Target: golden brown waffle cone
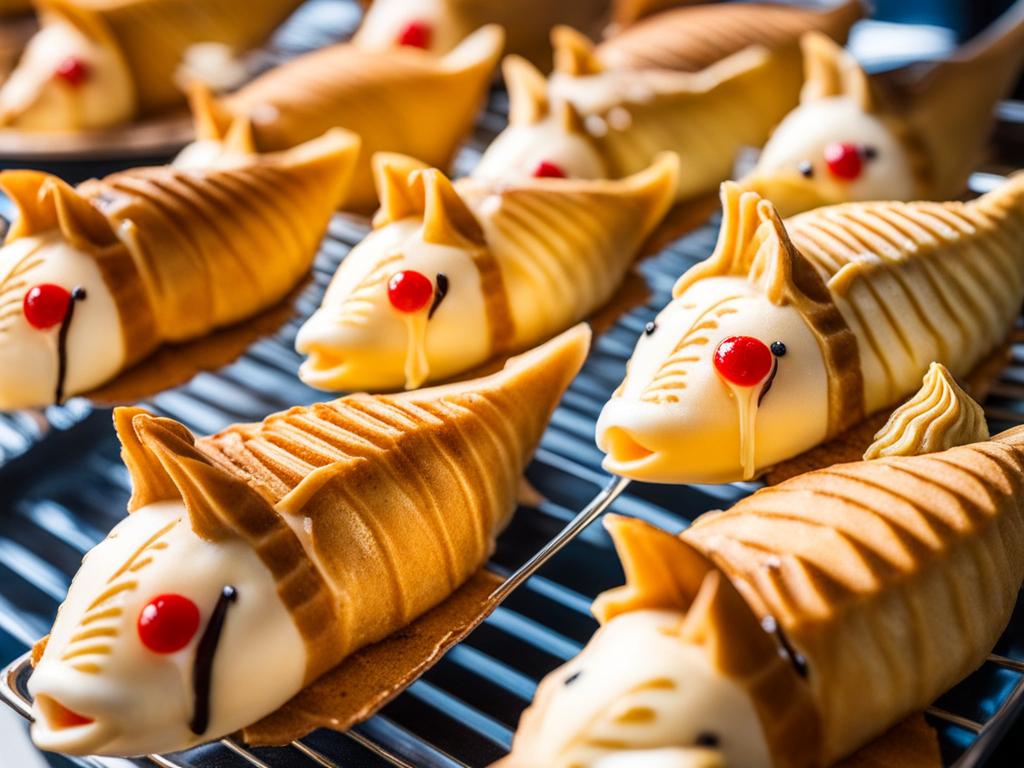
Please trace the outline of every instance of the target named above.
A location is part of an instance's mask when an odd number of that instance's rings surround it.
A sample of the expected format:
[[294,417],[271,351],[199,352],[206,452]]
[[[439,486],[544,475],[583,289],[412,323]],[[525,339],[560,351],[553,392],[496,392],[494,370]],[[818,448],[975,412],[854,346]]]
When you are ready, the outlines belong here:
[[240,53],[261,43],[300,4],[299,0],[202,0],[201,11],[192,0],[34,0],[39,12],[65,18],[79,28],[86,36],[120,54],[134,80],[139,114],[146,115],[165,110],[184,102],[184,96],[175,82],[175,74],[188,47],[200,42],[220,42]]
[[393,396],[358,395],[272,415],[259,424],[238,425],[196,442],[182,425],[127,408],[114,413],[133,483],[132,509],[160,500],[182,498],[198,535],[214,540],[237,535],[250,543],[277,580],[280,593],[304,637],[309,653],[307,680],[314,679],[354,651],[394,633],[448,597],[483,565],[514,509],[519,480],[562,393],[583,363],[590,341],[590,329],[580,325],[543,346],[510,361],[503,371],[484,379]]
[[1024,430],[1018,428],[988,441],[926,456],[888,458],[837,466],[804,475],[745,498],[728,511],[704,515],[681,537],[705,553],[725,572],[760,616],[773,615],[795,648],[804,656],[824,730],[824,748],[810,763],[824,766],[850,753],[914,711],[918,711],[981,664],[1009,620],[1024,573]]
[[[515,329],[510,344],[521,350],[589,315],[612,297],[643,244],[671,206],[680,172],[678,158],[672,153],[662,153],[646,170],[621,180],[554,180],[534,179],[499,185],[466,177],[454,186],[482,228],[487,249],[500,268]],[[491,205],[495,195],[500,196],[500,206]]]
[[446,168],[471,127],[483,99],[502,48],[503,33],[495,26],[480,30],[443,58],[407,47],[386,50],[364,49],[351,44],[339,44],[302,56],[264,74],[235,93],[215,103],[200,86],[193,86],[192,102],[199,138],[223,140],[236,117],[249,117],[256,148],[262,152],[286,149],[340,125],[361,135],[363,147],[346,207],[368,211],[376,205],[370,159],[376,151],[392,151],[411,155],[432,166]]
[[[585,82],[574,84],[573,79],[602,71],[589,42],[574,31],[561,27],[553,34],[557,70],[574,78],[556,84],[558,95],[573,101],[589,128],[595,119],[602,127],[589,135],[612,177],[624,176],[645,168],[656,150],[678,152],[683,170],[678,190],[679,199],[689,199],[711,191],[732,174],[736,156],[745,147],[763,145],[774,127],[795,105],[798,86],[781,88],[776,56],[757,46],[735,52],[698,73],[637,72],[635,89],[643,95],[630,100],[621,86],[607,86],[624,91],[622,99],[610,99],[598,108],[573,98],[578,87],[586,95]],[[524,90],[521,78],[512,90]],[[528,102],[528,97],[522,93],[519,103]]]
[[843,43],[851,27],[865,12],[860,0],[847,0],[834,9],[824,11],[769,4],[714,4],[686,7],[664,12],[642,21],[607,40],[598,47],[598,57],[606,67],[626,69],[669,69],[685,71],[698,71],[750,45],[762,45],[779,53],[779,81],[776,87],[790,89],[795,97],[801,78],[798,42],[800,35],[811,30],[818,30]]
[[162,343],[189,340],[252,315],[280,301],[309,270],[322,234],[349,181],[359,143],[353,135],[338,130],[289,152],[246,159],[237,167],[206,171],[189,171],[167,166],[130,170],[72,188],[55,177],[32,171],[9,171],[0,175],[0,183],[18,206],[20,216],[8,232],[8,241],[58,228],[65,239],[94,256],[122,317],[127,366],[150,353]]

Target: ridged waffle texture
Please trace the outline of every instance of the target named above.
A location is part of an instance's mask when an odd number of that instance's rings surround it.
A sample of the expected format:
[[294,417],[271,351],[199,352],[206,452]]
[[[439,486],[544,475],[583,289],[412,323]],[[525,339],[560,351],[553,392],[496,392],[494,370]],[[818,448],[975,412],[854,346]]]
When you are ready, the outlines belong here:
[[162,343],[188,340],[256,314],[283,299],[308,271],[326,226],[350,179],[359,143],[355,137],[339,130],[287,153],[249,158],[236,167],[195,172],[167,166],[131,170],[84,183],[76,190],[48,175],[24,170],[5,173],[4,188],[18,203],[20,215],[7,240],[59,227],[66,240],[94,255],[123,320],[127,365],[149,354]]
[[810,261],[826,283],[850,329],[856,334],[865,387],[865,407],[868,414],[896,402],[914,390],[932,361],[944,363],[955,376],[963,376],[1002,341],[1019,310],[1024,291],[1024,176],[1016,176],[988,195],[969,203],[855,203],[818,209],[786,221],[793,245]]
[[364,143],[346,206],[358,210],[371,210],[376,203],[370,159],[376,151],[405,153],[433,166],[447,168],[464,136],[469,132],[485,95],[502,47],[502,35],[496,28],[486,28],[444,58],[413,49],[366,50],[351,44],[340,44],[306,54],[268,72],[216,104],[208,122],[216,134],[205,138],[223,138],[234,118],[250,118],[256,148],[263,152],[287,149],[337,126],[359,133]]
[[134,80],[139,111],[144,115],[159,112],[184,102],[184,96],[175,81],[175,74],[188,47],[201,42],[220,42],[241,53],[260,44],[300,4],[300,0],[203,0],[200,13],[192,0],[34,0],[38,11],[66,17],[93,40],[111,47],[121,55]]
[[678,158],[665,153],[645,171],[619,181],[528,181],[513,185],[496,185],[467,178],[457,183],[456,188],[478,220],[490,252],[499,267],[514,324],[513,346],[522,349],[581,319],[608,301],[620,284],[641,246],[671,205],[679,171]]
[[709,4],[666,11],[642,20],[601,44],[598,49],[598,57],[607,67],[625,69],[667,69],[696,72],[750,45],[764,45],[779,54],[778,88],[793,94],[794,103],[802,77],[798,39],[805,31],[818,30],[844,44],[850,28],[865,12],[859,0],[848,0],[829,12],[768,4]]
[[887,458],[833,467],[804,475],[743,499],[727,512],[706,514],[682,535],[723,569],[758,614],[774,616],[794,647],[805,657],[824,730],[824,749],[807,764],[826,765],[848,754],[914,711],[920,710],[981,664],[1009,620],[1024,573],[1024,431],[1018,429],[986,442],[925,456]]
[[119,430],[135,485],[134,508],[170,496],[184,499],[197,533],[211,540],[235,535],[249,541],[278,581],[279,590],[305,638],[309,654],[307,679],[314,679],[355,650],[390,635],[449,596],[483,565],[516,505],[518,483],[556,405],[585,358],[591,334],[579,326],[538,349],[511,361],[502,372],[481,380],[393,396],[358,395],[272,415],[259,424],[239,425],[194,443],[181,425],[134,412],[121,415]]

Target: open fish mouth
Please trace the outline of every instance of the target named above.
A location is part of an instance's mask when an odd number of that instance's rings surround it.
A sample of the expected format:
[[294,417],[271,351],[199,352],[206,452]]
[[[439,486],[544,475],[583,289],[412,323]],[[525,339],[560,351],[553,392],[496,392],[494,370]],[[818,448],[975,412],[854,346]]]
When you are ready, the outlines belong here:
[[638,467],[648,463],[650,459],[656,455],[656,451],[649,449],[636,439],[630,430],[623,427],[613,426],[605,430],[602,436],[603,446],[607,454],[606,463],[615,467]]
[[53,696],[46,694],[39,694],[35,697],[34,712],[33,739],[38,746],[45,750],[75,754],[89,754],[101,752],[104,745],[110,742],[112,734],[110,727],[93,717],[81,711],[81,708],[73,708]]

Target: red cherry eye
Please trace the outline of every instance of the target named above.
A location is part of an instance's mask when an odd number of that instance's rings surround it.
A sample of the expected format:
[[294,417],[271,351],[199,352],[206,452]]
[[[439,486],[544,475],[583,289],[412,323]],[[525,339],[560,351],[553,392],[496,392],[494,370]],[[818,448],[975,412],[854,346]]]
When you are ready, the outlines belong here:
[[848,181],[857,179],[861,175],[863,168],[863,159],[859,148],[854,144],[847,142],[832,142],[824,148],[824,158],[829,171],[837,178]]
[[72,294],[63,287],[52,284],[41,284],[31,288],[25,295],[23,301],[23,311],[27,321],[34,327],[41,331],[60,324],[66,316],[72,300]]
[[540,161],[533,172],[533,176],[539,178],[566,178],[567,175],[563,168],[553,162],[545,161]]
[[153,599],[143,607],[138,619],[137,628],[141,642],[150,650],[159,654],[170,654],[181,650],[187,646],[198,630],[200,619],[199,609],[190,599],[177,594],[164,594]]
[[430,47],[432,36],[432,27],[427,23],[420,21],[411,21],[405,25],[399,34],[396,41],[399,45],[427,49]]
[[84,83],[89,75],[89,67],[81,59],[71,56],[64,59],[57,67],[54,74],[72,86],[77,87]]
[[756,338],[745,336],[734,336],[725,339],[718,346],[714,355],[714,365],[719,374],[728,381],[738,386],[751,387],[763,381],[771,371],[773,363],[772,353],[768,346]]
[[434,287],[431,281],[421,273],[413,270],[404,270],[393,274],[388,283],[388,298],[393,307],[402,313],[414,313],[426,307],[433,297]]

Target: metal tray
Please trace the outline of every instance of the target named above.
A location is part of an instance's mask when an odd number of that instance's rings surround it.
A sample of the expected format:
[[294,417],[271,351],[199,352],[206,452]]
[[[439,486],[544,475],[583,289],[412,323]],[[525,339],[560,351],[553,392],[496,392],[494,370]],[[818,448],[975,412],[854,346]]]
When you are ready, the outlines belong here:
[[[644,326],[667,301],[676,276],[711,252],[717,233],[717,217],[637,266],[651,291],[646,304],[629,311],[598,337],[585,367],[556,412],[527,477],[546,500],[536,508],[521,508],[500,541],[492,565],[522,577],[568,542],[463,643],[375,717],[345,735],[321,730],[285,748],[249,750],[230,739],[173,756],[135,760],[66,759],[58,765],[107,766],[150,765],[213,768],[241,766],[412,766],[421,767],[484,766],[506,753],[516,723],[542,676],[578,652],[597,626],[589,613],[590,600],[601,591],[622,582],[622,574],[609,541],[600,526],[564,528],[608,482],[592,437],[597,412],[623,377],[624,364]],[[0,698],[26,716],[27,646],[47,630],[84,553],[121,518],[130,489],[107,411],[79,399],[60,407],[0,416],[0,659],[16,658],[0,675]],[[324,398],[294,377],[299,361],[291,346],[301,319],[313,311],[338,263],[367,230],[365,220],[339,215],[333,221],[316,262],[313,281],[296,301],[297,317],[272,336],[257,341],[237,362],[153,397],[143,405],[205,434],[232,422],[256,420],[275,410]],[[1024,706],[1024,603],[1019,603],[1013,622],[987,663],[929,710],[929,721],[938,729],[945,766],[983,767]],[[610,505],[618,513],[637,516],[676,532],[706,510],[726,507],[757,488],[757,483],[672,487],[634,483]],[[1024,344],[1014,344],[1012,365],[1004,372],[985,406],[993,432],[1024,421]],[[504,121],[506,97],[496,90],[470,144],[460,156],[456,170],[466,171]],[[1006,166],[992,166],[971,180],[976,192],[996,183]],[[1002,109],[1004,121],[1021,109]]]

